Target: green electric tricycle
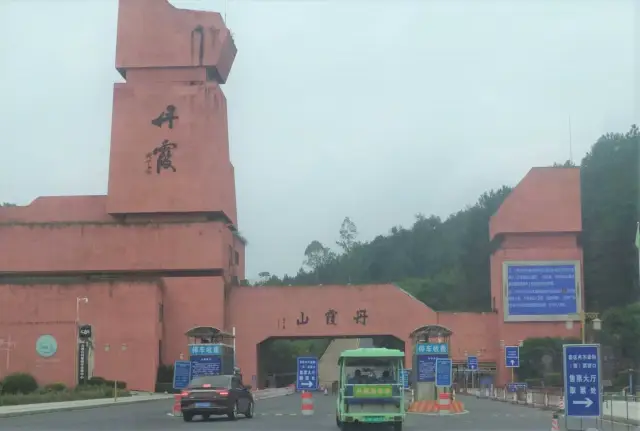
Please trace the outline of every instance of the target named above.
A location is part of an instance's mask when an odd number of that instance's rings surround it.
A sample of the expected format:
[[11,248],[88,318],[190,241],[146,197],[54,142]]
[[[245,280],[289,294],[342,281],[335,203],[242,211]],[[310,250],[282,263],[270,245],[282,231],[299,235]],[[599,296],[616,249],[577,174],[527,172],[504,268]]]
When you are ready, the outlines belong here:
[[336,419],[338,427],[342,430],[350,430],[357,425],[376,424],[387,424],[393,427],[394,431],[401,431],[406,414],[405,409],[404,388],[402,380],[405,353],[399,350],[382,348],[361,348],[342,352],[338,362],[339,368],[339,389],[338,393]]

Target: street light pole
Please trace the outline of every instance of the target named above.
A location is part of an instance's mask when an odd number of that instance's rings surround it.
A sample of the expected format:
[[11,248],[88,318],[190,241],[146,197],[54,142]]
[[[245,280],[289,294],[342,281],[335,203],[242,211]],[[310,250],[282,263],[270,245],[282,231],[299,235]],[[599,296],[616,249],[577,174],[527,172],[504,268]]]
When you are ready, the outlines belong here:
[[[581,338],[581,343],[586,345],[586,326],[589,321],[592,325],[595,331],[600,331],[601,329],[602,322],[599,318],[599,313],[595,312],[588,312],[580,311],[578,314],[580,322]],[[573,329],[573,322],[574,318],[566,321],[566,325],[567,329]]]
[[586,345],[586,325],[589,320],[592,325],[594,330],[599,331],[601,328],[601,322],[599,318],[599,313],[593,312],[588,312],[580,311],[581,331],[581,343]]

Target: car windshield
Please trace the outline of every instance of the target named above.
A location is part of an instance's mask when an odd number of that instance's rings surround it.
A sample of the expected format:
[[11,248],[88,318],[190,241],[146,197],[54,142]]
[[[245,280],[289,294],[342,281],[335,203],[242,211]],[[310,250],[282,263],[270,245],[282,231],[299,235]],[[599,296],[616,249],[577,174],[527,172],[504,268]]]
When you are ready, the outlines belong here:
[[346,373],[347,384],[366,384],[395,383],[398,381],[398,360],[395,358],[346,358],[344,366]]
[[188,388],[200,388],[204,387],[221,388],[230,388],[231,376],[207,376],[205,377],[199,377],[192,380],[189,384]]

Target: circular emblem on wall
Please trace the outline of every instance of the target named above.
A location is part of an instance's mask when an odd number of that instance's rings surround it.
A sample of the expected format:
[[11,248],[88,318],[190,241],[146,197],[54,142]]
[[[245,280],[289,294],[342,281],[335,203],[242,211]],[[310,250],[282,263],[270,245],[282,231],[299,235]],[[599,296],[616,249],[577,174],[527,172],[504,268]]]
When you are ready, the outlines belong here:
[[53,336],[49,335],[42,335],[37,339],[36,344],[36,351],[38,355],[44,358],[48,358],[53,356],[57,351],[57,341]]

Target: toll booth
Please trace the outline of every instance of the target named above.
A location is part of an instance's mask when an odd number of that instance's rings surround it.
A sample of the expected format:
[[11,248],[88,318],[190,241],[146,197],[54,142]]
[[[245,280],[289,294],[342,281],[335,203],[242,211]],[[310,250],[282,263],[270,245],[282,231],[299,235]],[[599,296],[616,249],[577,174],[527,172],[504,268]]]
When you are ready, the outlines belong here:
[[449,329],[439,325],[427,325],[416,329],[410,335],[412,342],[412,363],[411,386],[414,391],[414,401],[437,401],[439,392],[449,392],[448,388],[437,388],[435,384],[435,372],[436,360],[441,358],[446,359],[450,358],[450,339],[453,332]]
[[235,335],[221,331],[217,328],[200,326],[201,327],[195,327],[186,332],[188,341],[189,360],[191,364],[191,379],[204,376],[237,374],[239,371],[235,366]]

